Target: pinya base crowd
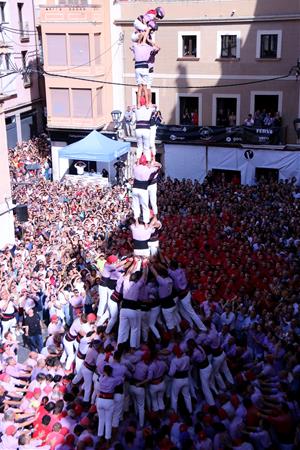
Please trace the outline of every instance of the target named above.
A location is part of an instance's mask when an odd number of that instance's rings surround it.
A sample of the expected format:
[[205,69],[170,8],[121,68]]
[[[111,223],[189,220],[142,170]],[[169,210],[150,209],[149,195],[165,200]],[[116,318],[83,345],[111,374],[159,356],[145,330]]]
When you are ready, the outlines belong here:
[[[104,187],[52,182],[42,175],[32,184],[22,184],[29,179],[22,167],[27,161],[30,147],[30,163],[40,157],[45,141],[36,141],[34,145],[24,143],[11,153],[11,174],[19,180],[13,191],[16,202],[29,205],[29,221],[16,226],[16,244],[3,249],[0,254],[1,285],[0,440],[0,449],[47,450],[97,449],[224,450],[296,450],[300,445],[300,319],[299,307],[300,207],[295,183],[287,180],[278,182],[261,180],[256,186],[241,186],[208,176],[202,184],[196,181],[163,179],[158,186],[158,211],[161,224],[158,254],[148,259],[133,255],[130,230],[131,206],[131,191],[123,186]],[[130,300],[120,298],[113,274],[118,271],[139,289],[139,308],[131,314],[139,321],[122,320],[122,310]],[[165,280],[172,284],[172,307],[160,305],[160,292]],[[106,276],[107,266],[113,267],[111,278]],[[170,328],[169,318],[174,318],[174,329]]]

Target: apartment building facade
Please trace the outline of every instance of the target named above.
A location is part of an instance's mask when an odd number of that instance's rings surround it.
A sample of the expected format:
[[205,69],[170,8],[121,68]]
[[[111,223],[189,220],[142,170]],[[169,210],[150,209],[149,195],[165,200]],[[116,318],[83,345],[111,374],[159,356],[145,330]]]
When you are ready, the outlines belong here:
[[[269,1],[259,0],[211,0],[167,1],[162,0],[158,3],[165,9],[165,18],[159,24],[155,39],[161,50],[156,59],[152,93],[153,100],[162,112],[165,122],[169,124],[184,124],[186,119],[186,114],[194,116],[194,123],[202,126],[223,125],[227,126],[243,124],[248,114],[258,110],[273,114],[277,112],[282,116],[283,126],[287,126],[287,142],[296,143],[296,134],[293,128],[293,120],[300,115],[300,90],[295,75],[295,66],[300,55],[300,13],[298,0],[291,0],[286,3],[276,0]],[[131,85],[124,88],[125,104],[131,105],[136,103],[136,90],[132,54],[129,49],[131,43],[132,23],[136,17],[157,5],[152,2],[133,0],[120,0],[116,2],[119,9],[116,23],[124,33],[124,83]]]
[[18,142],[26,140],[42,131],[43,125],[43,102],[40,92],[40,84],[41,78],[37,72],[40,57],[38,36],[35,24],[34,5],[32,0],[8,0],[0,2],[0,22],[1,26],[0,39],[0,98],[5,99],[3,109],[4,109],[8,146],[13,147]]
[[[45,78],[45,85],[47,104],[47,127],[52,143],[52,152],[57,152],[59,148],[76,141],[87,135],[93,129],[100,130],[111,121],[111,112],[115,105],[123,109],[123,96],[113,91],[111,82],[114,78],[116,55],[122,51],[123,46],[119,28],[113,25],[114,19],[111,15],[110,1],[102,0],[44,0],[40,6],[40,22],[42,35]],[[118,95],[115,104],[113,95]]]

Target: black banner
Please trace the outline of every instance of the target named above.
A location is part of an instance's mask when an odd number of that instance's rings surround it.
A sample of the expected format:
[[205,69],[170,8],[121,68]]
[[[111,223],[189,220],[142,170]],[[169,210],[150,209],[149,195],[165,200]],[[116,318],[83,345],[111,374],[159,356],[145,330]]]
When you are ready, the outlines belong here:
[[262,127],[247,127],[243,126],[237,127],[218,127],[214,126],[208,127],[198,127],[187,125],[173,126],[175,125],[160,125],[157,129],[156,139],[166,142],[172,142],[176,143],[196,141],[202,144],[212,143],[237,144],[253,144],[257,145],[261,144],[268,145],[279,145],[283,143],[283,128],[279,127],[268,128]]

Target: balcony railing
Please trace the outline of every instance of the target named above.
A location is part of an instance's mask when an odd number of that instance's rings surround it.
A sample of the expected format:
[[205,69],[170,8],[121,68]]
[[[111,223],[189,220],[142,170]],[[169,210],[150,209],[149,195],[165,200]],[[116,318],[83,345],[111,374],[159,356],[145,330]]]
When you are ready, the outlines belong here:
[[18,76],[19,75],[14,73],[10,74],[5,73],[7,72],[1,72],[0,70],[0,100],[4,100],[15,95],[16,95],[16,80]]
[[239,145],[247,144],[260,145],[285,145],[286,141],[287,127],[261,127],[253,126],[249,127],[245,126],[221,127],[213,126],[173,125],[160,125],[157,130],[157,139],[163,142],[183,143],[184,142],[196,142],[209,145],[210,144],[216,144]]
[[20,32],[20,41],[23,42],[29,42],[30,38],[29,30],[29,26],[28,22],[23,23],[25,24],[21,23],[19,24]]
[[89,1],[87,0],[59,0],[58,5],[61,6],[88,6]]

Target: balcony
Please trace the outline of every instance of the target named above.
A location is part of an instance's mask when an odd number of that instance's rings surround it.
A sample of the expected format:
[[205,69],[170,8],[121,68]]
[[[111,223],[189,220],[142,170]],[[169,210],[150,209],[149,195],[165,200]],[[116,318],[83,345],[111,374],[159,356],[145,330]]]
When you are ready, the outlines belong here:
[[8,100],[10,98],[16,96],[16,80],[18,76],[18,74],[12,73],[13,74],[8,74],[0,71],[0,101]]
[[25,24],[21,23],[19,24],[20,32],[20,41],[21,43],[25,43],[30,41],[29,29],[29,25],[27,21]]

